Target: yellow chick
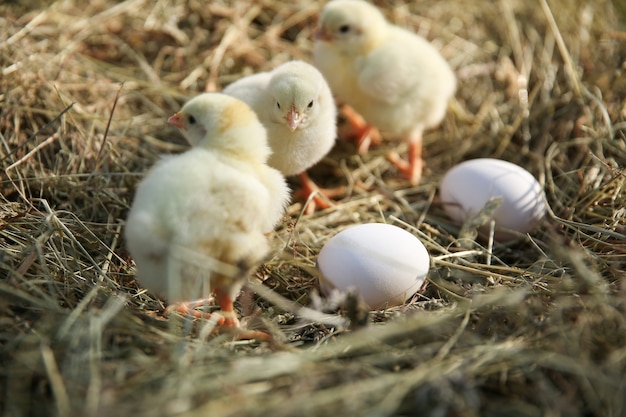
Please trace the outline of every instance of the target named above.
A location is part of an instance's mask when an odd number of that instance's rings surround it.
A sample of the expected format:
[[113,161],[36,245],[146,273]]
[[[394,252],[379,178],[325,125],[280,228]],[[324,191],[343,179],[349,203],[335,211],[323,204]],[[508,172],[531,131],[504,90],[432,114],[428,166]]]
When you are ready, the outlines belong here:
[[[222,92],[245,102],[252,107],[267,130],[268,140],[272,153],[267,164],[277,169],[285,176],[300,174],[303,192],[307,198],[313,191],[322,192],[307,175],[306,170],[315,164],[331,150],[336,140],[336,106],[330,89],[322,74],[312,65],[302,61],[295,60],[283,64],[269,72],[262,72],[245,77],[227,86]],[[323,199],[319,198],[314,200],[318,206],[329,207]],[[326,190],[327,196],[333,193]]]
[[320,16],[314,51],[314,63],[325,76],[334,94],[350,106],[345,113],[356,129],[361,152],[367,152],[367,141],[372,135],[372,125],[389,135],[403,138],[409,142],[408,162],[403,160],[394,152],[388,157],[414,185],[420,181],[423,166],[422,155],[422,135],[424,130],[439,125],[446,112],[448,102],[456,91],[456,77],[446,61],[435,48],[422,37],[388,22],[376,7],[362,0],[332,0],[325,5]]
[[218,322],[224,326],[238,327],[239,323],[234,312],[233,303],[244,282],[247,272],[258,265],[268,255],[269,245],[265,232],[271,231],[282,215],[289,199],[289,190],[283,176],[276,170],[265,165],[271,151],[267,144],[266,132],[256,115],[246,104],[230,96],[214,93],[206,93],[189,100],[179,112],[169,118],[168,122],[180,129],[192,147],[184,153],[162,159],[148,173],[138,186],[126,223],[125,234],[128,248],[136,263],[138,281],[142,286],[167,299],[170,306],[179,305],[181,311],[188,311],[188,302],[207,297],[214,292],[223,316]]

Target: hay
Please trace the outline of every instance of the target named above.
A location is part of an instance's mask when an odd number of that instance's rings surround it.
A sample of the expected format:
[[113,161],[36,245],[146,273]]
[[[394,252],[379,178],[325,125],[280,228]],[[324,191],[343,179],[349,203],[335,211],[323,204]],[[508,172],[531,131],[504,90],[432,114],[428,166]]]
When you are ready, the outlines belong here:
[[[625,15],[622,2],[576,0],[473,2],[462,0],[416,2],[376,1],[390,19],[427,37],[440,48],[459,76],[459,91],[443,124],[425,136],[427,169],[421,185],[409,189],[383,156],[398,143],[387,143],[362,157],[344,140],[310,174],[322,185],[346,185],[348,192],[334,208],[302,216],[303,202],[295,200],[272,239],[277,253],[255,275],[284,299],[280,306],[248,293],[237,303],[247,326],[266,328],[277,340],[270,345],[210,334],[210,323],[163,317],[163,302],[135,284],[133,267],[120,232],[137,183],[160,154],[185,150],[181,136],[164,121],[184,100],[202,91],[217,90],[239,77],[296,58],[308,60],[319,2],[274,0],[226,2],[140,0],[84,2],[69,0],[51,4],[16,1],[0,4],[0,194],[0,302],[1,409],[4,415],[135,415],[306,416],[329,415],[390,416],[626,416],[626,176],[626,65]],[[327,301],[317,296],[316,255],[329,237],[350,225],[373,221],[386,222],[408,229],[422,240],[433,258],[428,288],[404,306],[377,312],[364,312],[353,295]],[[545,188],[550,212],[538,231],[507,245],[458,240],[459,228],[450,222],[438,201],[437,186],[443,174],[456,163],[474,157],[497,157],[519,164],[534,174]],[[341,315],[351,325],[337,326],[293,305]]]

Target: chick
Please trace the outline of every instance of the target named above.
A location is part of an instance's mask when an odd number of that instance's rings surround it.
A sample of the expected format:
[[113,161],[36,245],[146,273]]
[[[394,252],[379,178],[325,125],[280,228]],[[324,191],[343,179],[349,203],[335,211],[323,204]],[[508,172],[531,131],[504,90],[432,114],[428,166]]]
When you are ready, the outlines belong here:
[[[322,74],[313,66],[302,61],[295,60],[282,64],[270,72],[262,72],[245,77],[227,86],[222,92],[244,101],[253,108],[268,132],[268,141],[272,151],[268,164],[277,169],[285,176],[299,175],[303,189],[301,193],[307,198],[312,192],[324,193],[329,197],[341,193],[342,190],[320,190],[309,177],[306,171],[328,153],[334,145],[336,137],[336,107],[331,91]],[[311,208],[329,206],[323,198],[314,198]]]
[[180,305],[183,312],[187,302],[207,297],[214,292],[223,316],[217,323],[230,327],[238,327],[239,323],[234,313],[233,302],[242,286],[248,271],[257,266],[268,255],[269,245],[265,232],[271,231],[282,215],[289,198],[289,190],[283,176],[276,170],[265,164],[271,152],[266,139],[266,131],[249,106],[239,100],[222,94],[206,93],[192,99],[167,121],[180,129],[192,147],[184,153],[162,159],[148,173],[138,186],[126,223],[125,236],[129,250],[136,263],[138,282],[158,295],[166,298],[171,305]]
[[334,94],[348,105],[346,116],[358,131],[361,152],[367,151],[367,141],[374,136],[373,126],[394,137],[400,137],[409,142],[408,162],[403,160],[394,152],[388,157],[413,184],[417,184],[421,177],[423,162],[421,157],[423,130],[439,125],[445,114],[448,102],[456,91],[456,77],[446,61],[433,46],[424,39],[413,33],[389,23],[376,7],[362,0],[332,0],[325,5],[320,16],[314,51],[314,63],[325,76]]

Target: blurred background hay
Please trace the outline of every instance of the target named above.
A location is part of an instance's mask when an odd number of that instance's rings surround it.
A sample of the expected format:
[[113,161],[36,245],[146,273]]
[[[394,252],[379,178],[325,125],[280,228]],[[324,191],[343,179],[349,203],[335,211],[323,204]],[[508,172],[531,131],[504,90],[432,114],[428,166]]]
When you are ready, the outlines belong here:
[[[426,170],[421,185],[409,188],[383,156],[398,143],[388,143],[363,156],[356,155],[353,144],[339,140],[333,152],[310,172],[321,185],[347,185],[348,193],[333,208],[301,217],[303,202],[295,200],[272,239],[277,255],[259,269],[255,278],[291,302],[344,316],[351,325],[342,327],[302,320],[292,309],[283,308],[247,292],[237,304],[248,326],[266,328],[277,337],[273,344],[231,340],[227,335],[209,336],[203,323],[163,317],[163,302],[135,284],[133,266],[120,233],[138,180],[160,155],[185,150],[181,135],[164,121],[187,99],[203,91],[215,91],[246,74],[269,69],[292,58],[310,60],[311,40],[322,1],[198,1],[158,0],[29,2],[17,0],[0,3],[0,279],[0,408],[5,416],[42,415],[327,416],[626,416],[626,142],[626,10],[623,2],[570,0],[430,1],[376,1],[389,19],[422,35],[438,46],[459,77],[459,90],[441,127],[425,134]],[[349,294],[343,301],[319,298],[315,257],[328,238],[349,225],[375,221],[399,225],[419,237],[433,256],[427,289],[401,307],[375,312],[363,311]],[[543,184],[550,210],[539,230],[513,243],[486,248],[482,240],[462,239],[438,203],[437,186],[445,171],[460,161],[476,157],[502,158],[528,169]]]

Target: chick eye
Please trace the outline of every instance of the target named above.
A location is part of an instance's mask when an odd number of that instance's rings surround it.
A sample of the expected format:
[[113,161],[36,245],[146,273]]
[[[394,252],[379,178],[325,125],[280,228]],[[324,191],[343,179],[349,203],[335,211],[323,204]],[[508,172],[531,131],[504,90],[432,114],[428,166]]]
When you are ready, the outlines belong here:
[[190,115],[188,118],[189,125],[190,124],[195,124],[196,122],[196,120],[194,116]]
[[278,102],[276,102],[276,105],[278,109],[281,109],[280,103]]
[[309,110],[313,108],[314,102],[315,101],[311,101],[308,105],[307,107]]
[[350,27],[350,26],[346,24],[339,26],[339,32],[344,34],[349,32],[351,28]]

